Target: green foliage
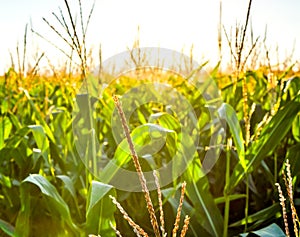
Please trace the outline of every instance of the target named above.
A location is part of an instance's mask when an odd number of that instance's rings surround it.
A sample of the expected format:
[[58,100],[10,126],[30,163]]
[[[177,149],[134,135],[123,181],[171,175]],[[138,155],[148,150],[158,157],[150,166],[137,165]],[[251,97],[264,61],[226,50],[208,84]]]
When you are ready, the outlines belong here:
[[256,231],[253,231],[249,233],[242,234],[239,236],[244,237],[249,237],[253,236],[264,237],[274,237],[272,236],[280,237],[284,237],[286,236],[279,226],[273,223],[273,224],[270,225],[266,227]]
[[[184,179],[189,185],[186,189],[186,194],[190,201],[192,205],[196,210],[192,212],[193,216],[192,217],[196,218],[203,228],[208,232],[210,236],[222,236],[223,219],[219,209],[217,207],[211,194],[209,190],[209,183],[207,177],[202,175],[201,166],[197,161],[196,164],[192,163],[188,168],[186,174],[184,175]],[[198,232],[195,236],[199,236]]]
[[112,186],[107,185],[93,180],[88,196],[88,200],[86,216],[86,235],[91,233],[96,234],[100,234],[104,236],[115,236],[115,232],[113,230],[110,226],[110,224],[115,225],[114,214],[116,209],[114,205],[110,200],[109,195],[115,195],[115,192]]
[[[248,223],[247,233],[240,236],[268,236],[267,233],[280,236],[282,224],[275,185],[285,158],[290,160],[296,193],[299,188],[300,96],[300,77],[284,78],[279,76],[277,86],[271,89],[262,71],[249,71],[246,75],[249,84],[248,101],[249,108],[255,104],[251,119],[251,138],[249,144],[245,146],[245,130],[243,118],[241,81],[235,84],[220,85],[224,103],[214,104],[181,78],[173,77],[163,78],[167,83],[178,89],[191,105],[196,115],[199,139],[196,153],[189,149],[180,149],[180,143],[189,148],[192,142],[184,137],[178,117],[174,117],[167,104],[150,103],[138,106],[131,117],[129,123],[132,131],[131,135],[136,146],[144,170],[149,171],[156,165],[165,166],[177,153],[185,161],[189,160],[187,169],[177,179],[176,172],[172,174],[176,178],[163,189],[166,228],[170,236],[180,195],[179,183],[185,180],[187,184],[182,216],[188,214],[191,218],[187,236],[220,236],[224,235],[223,224],[228,215],[228,236],[238,235],[243,231],[245,223]],[[115,232],[110,228],[110,224],[117,226],[121,233],[128,233],[132,231],[110,200],[109,195],[116,196],[124,208],[135,221],[148,231],[151,226],[142,194],[117,190],[112,186],[105,184],[120,172],[120,166],[129,170],[134,170],[128,151],[127,143],[123,141],[117,144],[112,133],[111,117],[114,109],[110,91],[105,91],[99,100],[76,93],[75,88],[58,82],[38,81],[42,78],[31,78],[34,88],[27,85],[25,89],[18,90],[15,75],[12,70],[0,84],[0,231],[10,236],[85,236],[92,234],[106,236],[115,236]],[[86,168],[79,155],[87,148],[75,149],[72,124],[77,124],[80,130],[80,122],[90,119],[74,117],[71,112],[77,109],[89,114],[86,103],[90,103],[96,110],[93,120],[98,141],[103,147],[97,155],[107,162],[104,170],[96,170],[99,179]],[[220,158],[207,174],[202,170],[202,163],[207,152],[220,152]],[[233,145],[227,151],[224,146],[213,147],[210,143],[211,136],[222,137],[222,130],[227,131],[226,140],[233,140]],[[120,95],[134,86],[133,79],[122,79],[113,86]],[[161,147],[160,151],[151,156],[147,156],[153,147]],[[247,199],[249,203],[249,216],[245,217],[245,203]],[[224,212],[225,203],[229,203],[229,213]],[[222,78],[215,74],[214,80],[218,83]],[[79,103],[76,108],[73,101],[75,97]],[[158,203],[154,197],[154,206],[158,210]],[[212,120],[212,114],[222,122]],[[251,191],[246,195],[246,183]],[[95,157],[94,164],[99,161]],[[151,137],[147,132],[152,131]]]
[[239,162],[245,171],[247,165],[246,163],[245,156],[244,141],[242,131],[236,114],[233,108],[228,104],[224,103],[219,109],[219,114],[220,118],[225,120],[228,125],[230,129],[230,132],[232,136],[234,143],[236,147],[237,153],[239,160]]
[[[231,182],[230,187],[232,189],[245,177],[245,173],[250,171],[250,172],[257,168],[261,161],[275,150],[278,145],[286,135],[291,129],[292,124],[295,118],[299,112],[300,104],[299,102],[300,96],[297,96],[295,99],[289,102],[280,110],[272,118],[268,124],[262,129],[259,139],[255,140],[248,148],[246,153],[247,161],[247,166],[242,168],[243,164],[237,165],[235,169],[231,178]],[[246,172],[241,169],[243,168]]]
[[[42,176],[37,174],[29,175],[22,183],[20,192],[21,204],[21,210],[19,213],[16,223],[15,236],[38,236],[42,235],[47,236],[67,236],[65,235],[79,236],[80,234],[78,227],[73,223],[68,205],[66,203],[59,194],[56,189],[47,179]],[[32,187],[31,184],[35,185],[38,189]],[[43,212],[38,209],[42,207]]]
[[5,221],[1,220],[0,221],[0,226],[1,230],[9,236],[13,236],[15,231],[13,226]]

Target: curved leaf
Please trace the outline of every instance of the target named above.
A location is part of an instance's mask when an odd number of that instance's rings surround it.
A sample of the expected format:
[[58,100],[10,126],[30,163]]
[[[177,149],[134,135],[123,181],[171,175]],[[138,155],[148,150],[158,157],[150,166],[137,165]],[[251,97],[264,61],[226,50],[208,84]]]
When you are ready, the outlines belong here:
[[4,147],[4,143],[5,141],[9,136],[11,132],[12,128],[12,124],[9,119],[8,117],[0,117],[0,150]]
[[46,162],[47,162],[48,158],[49,150],[49,142],[44,131],[43,127],[40,125],[30,125],[28,127],[32,133],[34,137],[36,144],[38,148],[39,149],[40,149],[42,155]]
[[242,132],[235,110],[229,104],[223,103],[219,109],[218,111],[220,118],[225,120],[229,126],[232,137],[237,150],[238,156],[240,163],[245,170],[247,165],[245,158],[245,156],[244,141]]
[[63,183],[64,184],[64,188],[71,194],[74,199],[76,199],[76,192],[73,184],[72,181],[69,176],[63,175],[57,175],[56,177],[60,179]]
[[53,143],[55,143],[55,139],[53,134],[51,130],[46,122],[42,117],[41,114],[31,98],[28,91],[24,89],[23,91],[29,102],[38,120],[41,124],[45,130],[45,132],[49,138]]
[[223,218],[209,190],[209,183],[207,177],[202,174],[201,166],[198,159],[191,163],[184,174],[184,178],[187,183],[186,190],[186,194],[191,202],[193,206],[197,211],[195,215],[198,221],[210,235],[215,237],[222,236],[223,228]]
[[[247,168],[247,172],[251,172],[259,165],[261,161],[273,152],[277,146],[286,135],[291,128],[293,122],[300,110],[300,104],[298,100],[300,99],[300,94],[294,100],[287,103],[282,109],[277,112],[271,120],[262,130],[260,137],[250,145],[246,153],[246,158],[248,161]],[[230,179],[230,189],[232,190],[245,177],[246,173],[245,169],[243,168],[241,164],[237,164]]]
[[[281,209],[279,203],[276,203],[264,209],[259,211],[252,214],[247,217],[247,221],[249,224],[257,222],[263,222],[268,220],[273,217],[278,213],[280,213]],[[230,227],[236,227],[240,226],[245,225],[246,221],[244,217],[243,219],[238,221],[231,224]]]
[[4,231],[8,236],[14,236],[14,227],[12,225],[5,221],[1,219],[0,220],[0,229]]
[[249,232],[251,233],[240,234],[241,237],[253,236],[253,233],[255,236],[264,237],[275,237],[273,236],[280,237],[286,237],[286,236],[279,226],[276,224],[274,223],[262,229],[255,231]]
[[[34,174],[29,176],[22,182],[21,187],[21,210],[18,217],[16,227],[16,236],[21,236],[23,237],[30,236],[33,228],[37,228],[44,233],[48,235],[49,229],[45,228],[43,229],[42,222],[40,227],[36,222],[36,226],[31,226],[31,212],[33,211],[33,207],[31,207],[31,199],[35,196],[31,194],[34,192],[29,184],[35,185],[41,193],[46,199],[46,206],[41,206],[37,208],[49,210],[51,218],[55,218],[61,221],[66,224],[66,227],[63,223],[62,230],[54,230],[57,231],[66,232],[75,236],[80,234],[78,227],[72,221],[69,209],[67,205],[59,194],[56,189],[46,178],[38,174]],[[43,216],[41,217],[49,219],[49,216]]]
[[[164,145],[165,139],[169,134],[174,135],[175,131],[167,129],[159,125],[153,124],[144,124],[134,129],[131,134],[136,150],[139,156],[144,157],[151,166],[151,159],[147,159],[147,155],[155,154]],[[121,168],[131,161],[131,157],[127,141],[125,138],[118,146],[113,159],[109,161],[99,175],[101,182],[108,183],[115,178],[118,172],[123,172]],[[171,145],[167,147],[170,149],[175,149]],[[137,178],[138,184],[139,182]]]
[[110,223],[115,224],[114,213],[116,209],[114,205],[109,197],[111,195],[115,196],[115,191],[113,187],[109,185],[95,181],[93,181],[89,192],[86,216],[86,234],[99,234],[103,236],[114,237],[116,232],[110,227]]

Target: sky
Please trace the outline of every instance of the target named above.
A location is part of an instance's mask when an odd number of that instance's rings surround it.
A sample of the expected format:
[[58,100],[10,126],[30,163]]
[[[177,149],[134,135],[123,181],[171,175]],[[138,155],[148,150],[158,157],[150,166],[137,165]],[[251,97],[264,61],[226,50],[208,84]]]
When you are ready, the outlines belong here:
[[[138,34],[138,27],[140,28],[139,32],[140,46],[145,47],[161,47],[184,52],[188,54],[192,44],[194,57],[197,61],[208,60],[212,66],[216,64],[218,59],[219,0],[125,0],[95,0],[95,6],[88,30],[87,37],[87,46],[92,49],[93,57],[98,61],[98,50],[100,43],[102,48],[102,56],[104,60],[131,47]],[[34,30],[40,33],[53,43],[65,49],[66,45],[55,35],[42,19],[44,17],[51,23],[57,22],[51,13],[59,14],[59,6],[65,11],[64,0],[12,0],[8,1],[0,0],[0,30],[1,34],[0,41],[0,74],[5,73],[11,64],[10,52],[17,63],[16,48],[19,42],[20,55],[22,55],[25,24],[29,24],[28,29],[32,26]],[[273,63],[277,62],[276,47],[278,46],[278,55],[282,60],[291,53],[294,47],[294,61],[300,61],[300,0],[252,0],[251,21],[254,37],[259,37],[262,41],[267,26],[267,35],[266,44],[268,49],[275,54],[270,58]],[[228,34],[237,24],[244,24],[249,0],[222,0],[222,23]],[[29,31],[27,41],[27,60],[32,63],[43,51],[54,65],[60,65],[65,59],[58,50]],[[222,37],[224,58],[229,55],[228,46],[223,30]],[[93,1],[89,0],[82,0],[83,8],[86,17]],[[73,12],[78,11],[77,0],[69,0]],[[41,64],[47,64],[46,59],[42,59]]]

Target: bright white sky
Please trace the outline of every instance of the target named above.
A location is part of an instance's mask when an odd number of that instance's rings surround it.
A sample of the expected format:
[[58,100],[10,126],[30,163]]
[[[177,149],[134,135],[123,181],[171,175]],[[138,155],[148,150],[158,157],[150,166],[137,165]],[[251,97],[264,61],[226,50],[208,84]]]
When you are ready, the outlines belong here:
[[[181,51],[188,53],[192,44],[194,44],[194,57],[199,60],[201,59],[210,60],[211,67],[215,65],[218,59],[218,45],[217,41],[219,18],[219,0],[119,0],[97,0],[88,32],[88,46],[94,48],[95,58],[98,53],[98,48],[101,42],[104,60],[132,46],[133,42],[137,35],[137,29],[140,25],[140,38],[141,46],[153,47],[158,46]],[[43,16],[51,22],[56,22],[52,16],[52,12],[59,14],[58,7],[65,9],[64,0],[14,0],[8,1],[0,0],[0,30],[1,34],[0,41],[0,74],[4,73],[10,66],[9,50],[14,55],[16,64],[16,47],[18,40],[20,44],[20,51],[22,51],[22,46],[25,24],[31,21],[35,30],[41,33],[56,44],[61,44],[58,39],[42,20]],[[275,51],[278,44],[280,56],[284,57],[290,53],[296,41],[294,59],[299,61],[300,57],[300,0],[253,0],[251,13],[254,35],[263,37],[266,24],[268,28],[267,44],[271,51]],[[235,26],[236,22],[244,23],[248,4],[248,0],[223,0],[223,23],[228,31]],[[31,60],[37,52],[45,51],[53,64],[63,63],[63,59],[58,50],[30,34],[28,40],[28,56]],[[87,0],[82,0],[86,14],[93,1]],[[73,10],[78,9],[76,0],[69,0]],[[227,49],[227,42],[223,34],[223,46]]]

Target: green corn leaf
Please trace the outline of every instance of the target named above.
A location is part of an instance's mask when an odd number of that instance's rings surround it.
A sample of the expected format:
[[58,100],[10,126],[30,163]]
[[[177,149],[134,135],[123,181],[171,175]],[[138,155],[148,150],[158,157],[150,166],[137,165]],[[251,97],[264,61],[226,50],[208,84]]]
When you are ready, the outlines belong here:
[[[144,156],[144,158],[150,166],[154,166],[153,169],[156,169],[154,162],[152,158],[147,159],[147,155],[155,154],[164,144],[167,139],[167,148],[171,150],[175,148],[170,144],[168,144],[167,136],[171,137],[175,135],[174,131],[165,128],[155,124],[144,124],[134,129],[131,134],[132,139],[135,146],[136,151],[139,156]],[[117,172],[123,172],[122,169],[126,165],[131,161],[131,157],[127,141],[125,138],[119,145],[114,155],[114,158],[108,162],[100,174],[100,178],[101,182],[108,183],[115,179],[116,176],[118,178],[121,173]],[[127,180],[116,180],[112,182],[130,182]],[[135,184],[139,184],[138,176],[137,175]],[[152,178],[152,172],[151,175]]]
[[41,153],[43,157],[46,161],[48,160],[49,148],[49,142],[44,131],[43,127],[39,125],[32,125],[28,126],[33,135],[38,149],[40,149]]
[[8,100],[7,99],[3,99],[1,102],[0,107],[2,114],[8,113],[9,111],[9,107]]
[[12,182],[10,177],[8,176],[6,176],[0,173],[0,184],[4,187],[10,188],[12,187],[12,183],[10,182]]
[[300,112],[295,119],[292,126],[292,132],[294,137],[297,142],[300,142]]
[[30,96],[28,91],[26,90],[24,90],[24,93],[28,100],[32,108],[35,113],[36,116],[43,127],[45,131],[45,132],[51,141],[55,144],[55,139],[53,134],[51,130],[45,121],[42,117],[41,114],[34,103]]
[[242,132],[236,113],[232,107],[229,104],[223,103],[221,107],[220,107],[218,111],[220,118],[225,120],[229,127],[235,146],[237,150],[239,161],[243,168],[246,170],[247,164],[245,158],[244,141]]
[[89,191],[88,198],[87,210],[86,215],[86,234],[92,234],[96,235],[100,234],[101,236],[114,237],[116,232],[110,227],[110,223],[115,225],[114,213],[116,209],[115,205],[114,205],[108,195],[116,196],[116,193],[113,187],[109,185],[95,181],[93,181]]
[[255,231],[253,231],[249,233],[240,234],[241,237],[248,237],[252,236],[265,237],[275,237],[273,236],[280,237],[286,237],[286,236],[279,226],[276,224],[274,223],[262,229]]
[[50,153],[49,142],[48,137],[47,137],[43,127],[40,125],[30,125],[28,127],[32,133],[33,135],[38,149],[35,149],[34,151],[35,155],[34,160],[35,163],[38,159],[37,158],[39,153],[41,154],[43,158],[45,163],[49,166],[51,174],[55,177],[54,172],[55,168],[54,168],[52,160],[49,154]]
[[[264,209],[254,213],[254,214],[248,216],[247,218],[247,222],[250,224],[257,222],[262,222],[266,221],[271,218],[273,218],[275,215],[281,211],[281,207],[278,202]],[[230,227],[236,227],[240,226],[245,225],[246,221],[244,217],[243,219],[238,221],[231,224]]]
[[[234,200],[246,198],[246,195],[244,194],[231,194],[233,195],[229,195],[228,198],[230,201],[234,201]],[[218,204],[225,203],[226,200],[224,196],[223,197],[219,197],[214,200],[215,204]]]
[[216,205],[212,196],[209,190],[209,183],[207,177],[202,174],[201,166],[198,159],[189,165],[189,166],[184,174],[184,179],[187,183],[186,190],[186,195],[192,203],[193,207],[197,209],[198,220],[200,223],[209,234],[211,236],[217,237],[222,236],[223,228],[223,219],[219,209]]
[[21,123],[19,121],[17,116],[11,112],[9,112],[8,115],[9,119],[10,119],[13,125],[16,129],[16,130],[20,130],[22,127]]
[[1,219],[0,220],[0,229],[5,232],[8,236],[14,236],[14,227],[9,223]]
[[[271,120],[262,130],[260,137],[249,146],[245,156],[248,161],[247,166],[247,172],[252,172],[260,163],[264,159],[274,151],[277,146],[286,135],[291,128],[293,122],[300,110],[300,104],[298,100],[300,99],[300,94],[294,100],[289,102],[282,108],[277,112]],[[241,164],[237,164],[230,179],[230,191],[239,184],[239,182],[245,178],[246,172]]]
[[9,119],[8,117],[0,117],[0,151],[5,145],[5,141],[9,136],[11,132],[12,128],[12,124]]
[[149,118],[149,123],[155,123],[157,120],[161,126],[165,128],[172,129],[170,130],[175,130],[180,129],[180,125],[179,121],[178,121],[168,113],[164,112],[159,112],[161,113],[156,113],[151,115]]
[[[288,148],[286,155],[286,158],[284,159],[288,159],[291,165],[291,169],[292,177],[300,175],[300,168],[299,170],[300,165],[300,161],[299,156],[300,158],[300,143],[298,143]],[[281,169],[280,174],[282,173],[282,170]],[[283,169],[284,167],[281,168]]]
[[68,191],[75,200],[76,198],[76,193],[75,188],[72,181],[70,177],[65,175],[57,175],[56,177],[60,179],[63,182],[64,186],[65,189],[68,190]]
[[[65,235],[80,236],[80,229],[73,223],[68,206],[59,194],[54,186],[43,176],[36,174],[32,174],[23,181],[21,185],[21,209],[18,216],[16,227],[16,236],[20,236],[24,237],[31,236],[33,231],[37,231],[45,236],[49,236],[49,234],[62,236],[64,233]],[[36,207],[43,211],[38,213],[39,215],[33,213],[34,207],[32,203],[35,199],[35,203],[41,205]],[[43,202],[37,197],[41,194],[45,201]],[[37,192],[37,189],[33,189],[34,186],[38,188],[39,192]],[[56,229],[52,229],[52,226],[56,226]],[[46,212],[51,215],[47,217]],[[36,225],[31,225],[32,221]],[[47,221],[40,221],[47,219]]]

